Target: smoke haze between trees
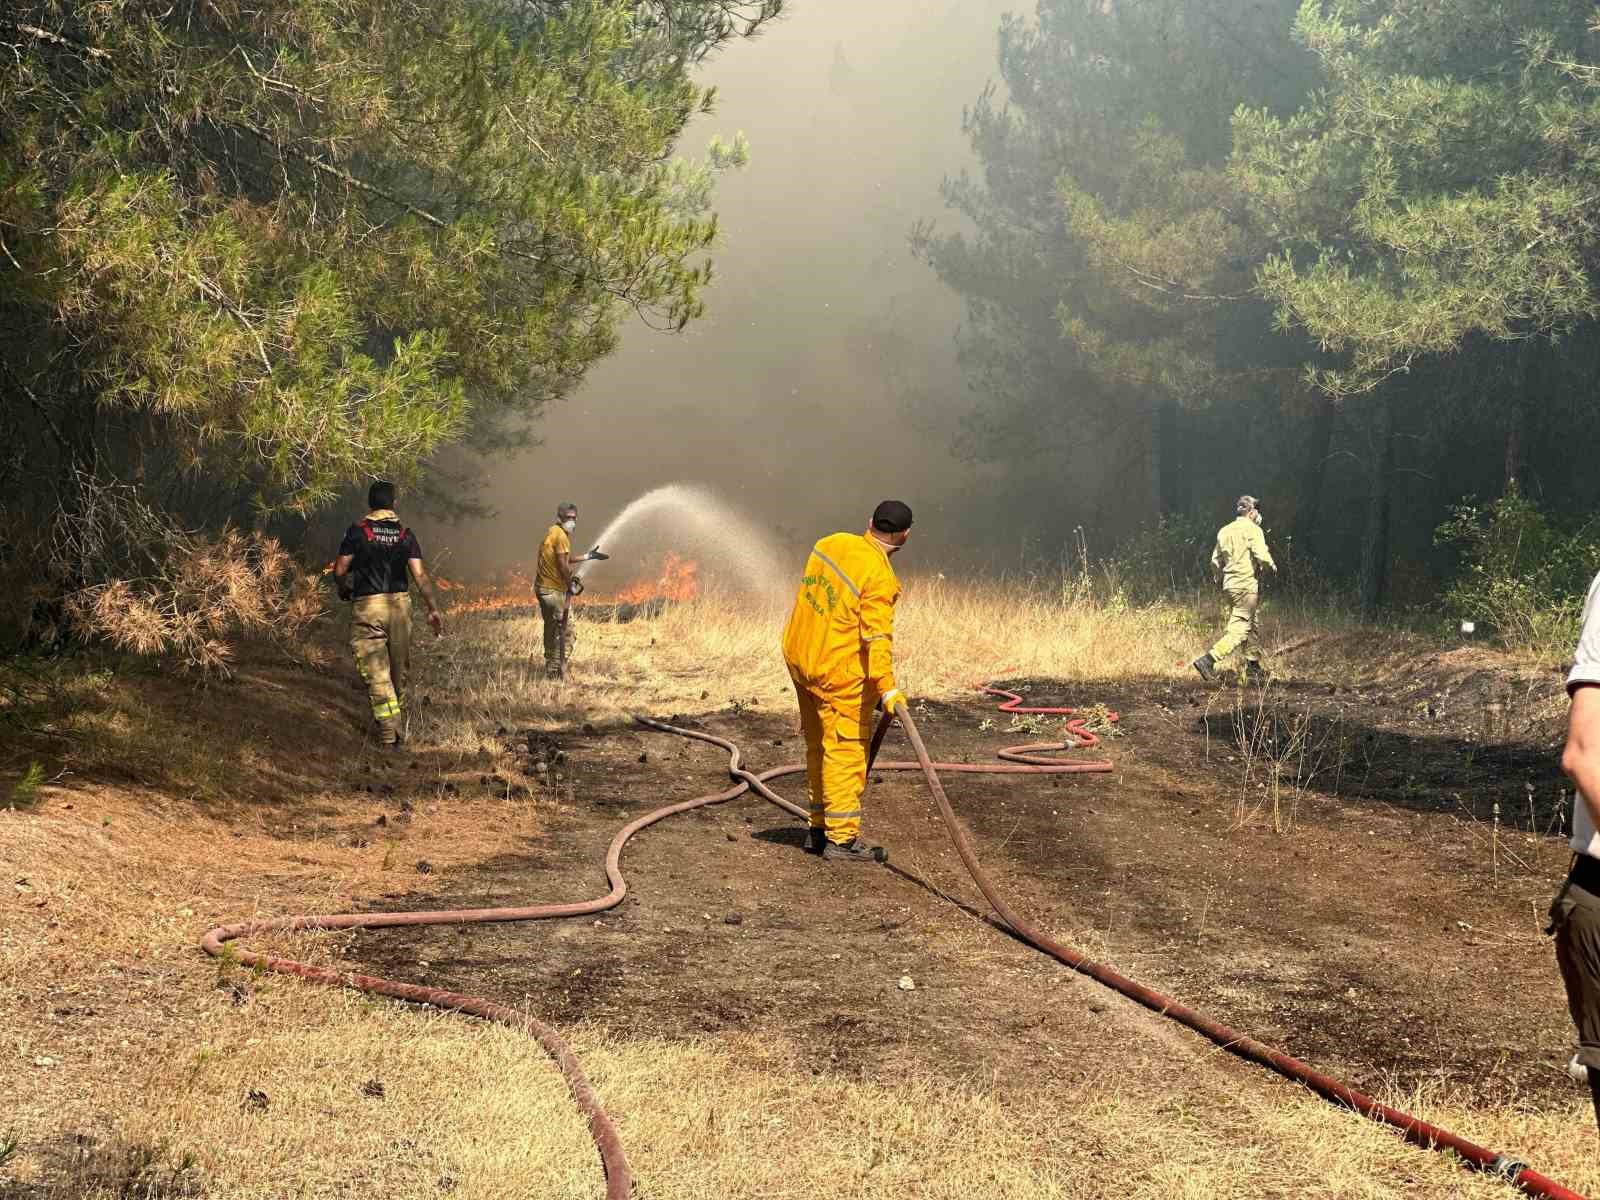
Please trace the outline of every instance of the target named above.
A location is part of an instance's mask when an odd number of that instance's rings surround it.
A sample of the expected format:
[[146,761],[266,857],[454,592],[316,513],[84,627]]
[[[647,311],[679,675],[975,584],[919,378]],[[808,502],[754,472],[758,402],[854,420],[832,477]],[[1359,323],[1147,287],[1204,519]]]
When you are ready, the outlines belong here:
[[713,134],[749,136],[751,163],[719,179],[713,202],[723,227],[705,316],[679,335],[658,335],[637,322],[624,328],[620,350],[595,368],[571,398],[548,408],[536,431],[543,444],[511,461],[485,460],[486,496],[500,516],[434,534],[458,571],[486,571],[531,558],[558,502],[571,497],[583,510],[577,542],[589,545],[606,522],[642,493],[677,480],[709,486],[790,554],[823,532],[863,528],[874,503],[889,495],[911,502],[919,523],[913,556],[968,552],[981,531],[969,511],[993,471],[959,462],[952,449],[970,396],[954,357],[961,303],[908,248],[913,224],[931,216],[947,226],[939,182],[972,161],[961,127],[962,112],[993,75],[995,30],[1008,2],[930,4],[909,0],[862,6],[840,0],[795,4],[769,32],[714,59],[702,76],[719,87],[717,112],[693,125],[678,149],[698,157]]

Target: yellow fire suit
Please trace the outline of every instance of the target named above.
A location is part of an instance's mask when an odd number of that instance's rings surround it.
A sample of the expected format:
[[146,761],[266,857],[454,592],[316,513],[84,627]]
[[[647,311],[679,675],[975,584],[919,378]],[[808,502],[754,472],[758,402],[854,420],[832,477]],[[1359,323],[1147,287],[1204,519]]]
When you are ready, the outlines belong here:
[[846,845],[860,834],[861,798],[866,782],[866,754],[878,699],[897,691],[892,664],[893,615],[901,589],[884,548],[869,536],[839,532],[819,541],[809,555],[782,642],[783,657],[795,686],[806,744],[810,828],[824,830],[829,841]]
[[1247,516],[1241,516],[1219,530],[1211,559],[1212,567],[1220,579],[1229,607],[1229,617],[1223,634],[1209,652],[1213,661],[1220,661],[1243,645],[1245,662],[1260,662],[1260,648],[1256,620],[1259,597],[1258,571],[1263,568],[1276,574],[1276,567],[1259,526]]

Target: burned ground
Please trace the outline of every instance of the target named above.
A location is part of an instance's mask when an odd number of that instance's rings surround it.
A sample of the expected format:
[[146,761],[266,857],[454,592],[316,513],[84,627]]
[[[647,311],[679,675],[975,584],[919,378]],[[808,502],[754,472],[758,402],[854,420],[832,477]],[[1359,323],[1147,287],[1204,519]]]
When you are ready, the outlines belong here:
[[[1446,1082],[1488,1102],[1570,1096],[1561,1068],[1571,1036],[1541,915],[1567,856],[1555,835],[1560,783],[1547,728],[1487,745],[1477,702],[1416,699],[1405,687],[1347,690],[1306,684],[1242,692],[1165,679],[1060,684],[1017,680],[1031,704],[1105,704],[1122,713],[1118,734],[1102,747],[1112,773],[1056,777],[953,776],[948,787],[985,863],[1017,903],[1047,928],[1128,974],[1365,1088]],[[1198,1040],[1028,949],[988,922],[915,773],[877,771],[867,796],[868,834],[892,848],[890,869],[833,867],[801,852],[796,821],[751,796],[672,818],[639,834],[622,856],[631,891],[620,906],[597,917],[558,923],[362,934],[349,945],[350,960],[400,978],[428,977],[446,987],[512,999],[557,1022],[596,1021],[620,1033],[692,1038],[729,1031],[781,1034],[809,1048],[819,1069],[884,1080],[914,1070],[1023,1090],[1192,1061]],[[542,741],[512,732],[488,735],[495,770],[459,778],[459,786],[527,788],[553,803],[526,849],[449,875],[447,904],[527,904],[603,893],[600,859],[615,829],[644,810],[724,788],[726,757],[714,748],[616,724],[568,729]],[[999,746],[1039,739],[978,699],[925,705],[919,718],[934,754],[953,761],[988,761]],[[755,769],[795,760],[801,749],[789,717],[747,709],[701,714],[696,723],[741,745]],[[421,765],[393,773],[440,803],[449,796]],[[408,908],[407,896],[388,896],[381,907]],[[792,777],[777,788],[799,799]]]

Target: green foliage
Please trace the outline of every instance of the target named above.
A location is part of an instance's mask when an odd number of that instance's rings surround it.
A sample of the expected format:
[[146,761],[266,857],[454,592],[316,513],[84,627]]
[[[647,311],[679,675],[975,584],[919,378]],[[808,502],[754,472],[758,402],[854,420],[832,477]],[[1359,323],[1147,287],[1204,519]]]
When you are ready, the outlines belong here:
[[1109,560],[1124,588],[1136,602],[1144,603],[1207,585],[1211,582],[1210,554],[1215,543],[1215,523],[1187,514],[1170,514],[1143,528],[1116,548]]
[[1600,99],[1591,68],[1574,61],[1593,48],[1585,26],[1594,14],[1589,0],[1515,0],[1507,4],[1462,0],[1424,6],[1367,0],[1306,0],[1296,20],[1295,33],[1318,60],[1328,87],[1290,118],[1245,108],[1235,116],[1231,176],[1249,200],[1253,218],[1281,244],[1258,273],[1258,284],[1277,309],[1281,324],[1303,326],[1341,365],[1309,368],[1309,380],[1333,397],[1369,391],[1424,356],[1458,352],[1472,336],[1508,340],[1569,331],[1599,310],[1592,277],[1600,234],[1593,198]]
[[37,801],[40,789],[45,779],[45,770],[39,762],[33,760],[28,766],[21,777],[11,787],[8,802],[8,807],[15,809],[32,807]]
[[[1278,0],[1246,10],[1217,0],[1146,0],[1109,6],[1089,0],[1042,0],[1033,19],[1007,18],[1000,27],[999,64],[1008,100],[987,91],[968,112],[964,126],[983,173],[946,182],[945,201],[970,223],[971,233],[919,229],[913,245],[967,304],[960,351],[978,399],[961,448],[978,460],[1006,460],[1010,479],[1019,461],[1049,460],[1057,488],[1081,466],[1099,475],[1107,459],[1140,464],[1124,491],[1143,490],[1118,532],[1190,503],[1167,489],[1186,429],[1200,409],[1256,398],[1261,377],[1276,372],[1294,389],[1296,363],[1267,362],[1258,351],[1271,334],[1264,306],[1240,310],[1252,297],[1250,267],[1271,248],[1242,218],[1242,198],[1226,168],[1232,111],[1241,104],[1291,112],[1315,84],[1314,59],[1290,38],[1294,0]],[[1255,326],[1243,340],[1226,331],[1229,323]],[[1218,346],[1231,341],[1250,345],[1221,357]]]
[[923,226],[914,245],[968,304],[961,359],[977,396],[964,445],[973,457],[1006,460],[1010,480],[1030,458],[1048,461],[1023,494],[1054,488],[1057,511],[1120,536],[1145,525],[1130,549],[1138,564],[1111,563],[1131,596],[1149,579],[1179,580],[1149,523],[1164,514],[1204,510],[1239,491],[1263,492],[1301,546],[1328,575],[1289,571],[1286,586],[1321,593],[1354,576],[1369,607],[1391,598],[1394,570],[1431,597],[1443,555],[1427,554],[1441,511],[1425,481],[1448,472],[1487,494],[1534,470],[1557,509],[1588,512],[1600,505],[1600,485],[1577,467],[1569,445],[1594,429],[1600,319],[1600,24],[1591,0],[1283,0],[1242,9],[1208,0],[1041,0],[1033,20],[1009,18],[1000,26],[999,63],[1008,103],[987,92],[968,113],[965,126],[983,174],[947,183],[946,198],[973,231],[942,236]]
[[49,489],[51,465],[175,489],[197,476],[228,479],[258,509],[310,510],[374,473],[412,480],[444,445],[467,435],[486,445],[516,444],[532,417],[615,345],[617,319],[631,310],[660,327],[679,328],[701,313],[717,221],[707,210],[711,173],[744,160],[744,143],[714,144],[707,165],[670,159],[683,126],[713,100],[690,76],[694,62],[777,14],[781,0],[583,0],[551,6],[500,0],[290,0],[277,4],[26,1],[0,20],[0,43],[10,66],[0,77],[0,389],[6,432],[37,448],[30,477],[0,483]]
[[1460,557],[1460,570],[1444,596],[1445,609],[1453,616],[1485,623],[1505,645],[1560,656],[1567,655],[1575,642],[1586,592],[1600,564],[1600,525],[1593,521],[1564,525],[1554,521],[1513,487],[1502,497],[1484,506],[1469,500],[1453,507],[1451,517],[1436,529],[1437,541],[1455,548]]

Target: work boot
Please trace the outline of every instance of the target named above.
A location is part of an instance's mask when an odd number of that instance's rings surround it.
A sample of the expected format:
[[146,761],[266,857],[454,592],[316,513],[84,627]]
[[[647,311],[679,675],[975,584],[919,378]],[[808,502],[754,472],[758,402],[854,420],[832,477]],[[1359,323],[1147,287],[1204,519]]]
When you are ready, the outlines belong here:
[[1216,679],[1215,662],[1211,654],[1207,652],[1192,662],[1193,667],[1207,683]]
[[828,841],[822,851],[822,856],[825,861],[872,864],[888,863],[888,855],[886,849],[864,842],[859,838],[855,838],[844,844]]
[[1245,678],[1247,683],[1256,684],[1266,684],[1270,678],[1269,673],[1258,660],[1250,660],[1245,663]]
[[808,827],[803,842],[803,848],[806,853],[815,854],[823,854],[826,843],[826,835],[824,829],[817,827]]

